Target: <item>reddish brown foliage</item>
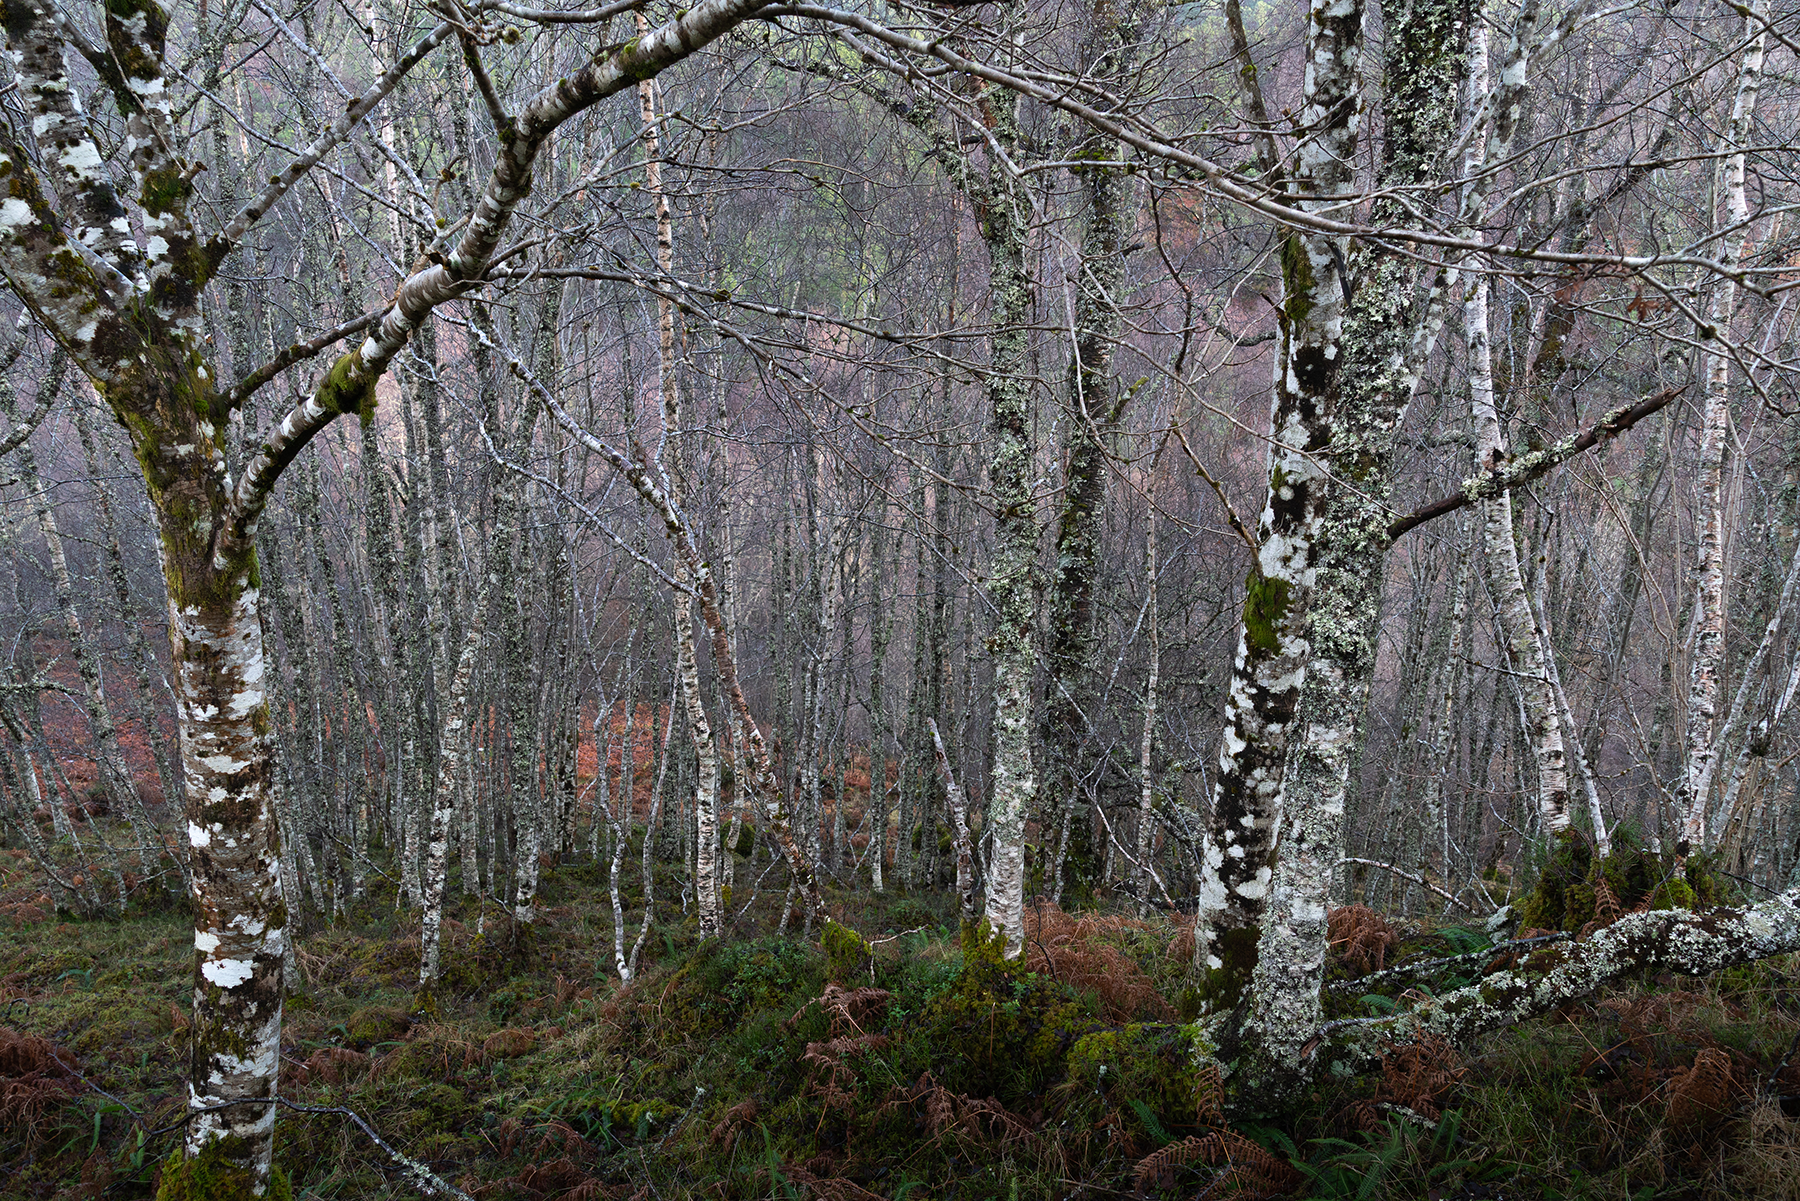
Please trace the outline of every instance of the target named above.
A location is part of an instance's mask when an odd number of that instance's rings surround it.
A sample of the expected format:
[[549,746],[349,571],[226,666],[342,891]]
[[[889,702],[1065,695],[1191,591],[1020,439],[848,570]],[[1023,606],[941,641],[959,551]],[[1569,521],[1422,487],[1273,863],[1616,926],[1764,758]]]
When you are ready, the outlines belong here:
[[305,1062],[303,1069],[309,1076],[313,1076],[335,1085],[354,1079],[367,1071],[370,1065],[370,1057],[365,1053],[348,1048],[325,1048],[314,1052]]
[[787,1020],[790,1029],[814,1004],[819,1005],[829,1018],[831,1037],[825,1041],[809,1042],[802,1059],[817,1068],[810,1086],[829,1108],[852,1109],[855,1098],[850,1089],[855,1079],[854,1069],[845,1061],[847,1056],[879,1048],[889,1041],[886,1036],[866,1033],[862,1024],[882,1016],[891,1000],[891,993],[878,988],[866,987],[847,990],[834,982],[827,983],[821,996],[809,1002]]
[[935,1141],[953,1133],[990,1145],[1006,1145],[1030,1139],[1035,1129],[1032,1123],[1008,1110],[994,1097],[979,1099],[952,1092],[941,1086],[928,1071],[909,1089],[896,1090],[880,1112],[889,1112],[907,1105]]
[[819,1005],[829,1018],[833,1037],[851,1033],[862,1034],[864,1023],[883,1015],[892,996],[887,990],[871,987],[863,987],[847,990],[834,982],[826,984],[821,996],[810,1001],[786,1021],[790,1029],[814,1005]]
[[1382,1091],[1388,1099],[1434,1120],[1440,1115],[1442,1100],[1468,1073],[1455,1049],[1442,1038],[1433,1037],[1392,1051],[1383,1056],[1383,1078]]
[[739,1130],[757,1117],[759,1108],[755,1099],[747,1099],[728,1109],[721,1119],[712,1129],[709,1136],[711,1142],[716,1145],[722,1144],[725,1153],[729,1154],[733,1149]]
[[1142,1192],[1152,1185],[1162,1185],[1176,1167],[1201,1161],[1219,1169],[1202,1195],[1271,1198],[1289,1195],[1301,1184],[1301,1176],[1292,1166],[1233,1130],[1219,1129],[1169,1144],[1138,1162],[1135,1187]]
[[1672,1130],[1691,1135],[1697,1135],[1716,1125],[1729,1114],[1737,1090],[1731,1058],[1726,1052],[1715,1048],[1706,1048],[1699,1051],[1691,1068],[1670,1080],[1667,1122]]
[[0,1126],[20,1126],[29,1130],[45,1113],[77,1094],[83,1087],[70,1066],[71,1058],[47,1040],[0,1026]]
[[1363,905],[1350,905],[1331,910],[1328,919],[1328,934],[1330,951],[1334,960],[1346,968],[1349,976],[1354,978],[1383,969],[1387,953],[1399,945],[1400,933],[1378,913]]
[[815,1157],[802,1164],[785,1164],[779,1169],[788,1184],[801,1186],[819,1201],[884,1201],[881,1195],[837,1175],[837,1165],[829,1155]]
[[487,1037],[482,1044],[482,1054],[488,1059],[503,1059],[521,1056],[535,1048],[537,1039],[533,1031],[521,1029],[503,1029]]
[[1054,905],[1033,905],[1025,914],[1026,970],[1048,975],[1079,990],[1091,991],[1099,998],[1108,1022],[1122,1023],[1140,1019],[1171,1020],[1176,1014],[1137,963],[1109,940],[1131,933],[1150,930],[1148,925],[1123,916],[1088,914],[1073,917]]

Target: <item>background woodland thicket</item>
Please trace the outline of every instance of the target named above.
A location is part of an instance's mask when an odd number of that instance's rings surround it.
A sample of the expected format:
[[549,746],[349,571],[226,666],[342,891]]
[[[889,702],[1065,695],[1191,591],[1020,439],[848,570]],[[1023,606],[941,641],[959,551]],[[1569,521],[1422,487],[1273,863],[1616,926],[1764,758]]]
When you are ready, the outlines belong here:
[[[1222,1081],[1182,1070],[1181,1028],[1215,1002],[1195,942],[1234,665],[1286,636],[1261,555],[1283,490],[1269,392],[1292,374],[1300,236],[1230,188],[1297,196],[1309,170],[1308,9],[1227,3],[872,7],[859,17],[1067,95],[1227,170],[1227,183],[822,10],[775,8],[547,136],[500,252],[411,335],[358,413],[323,427],[281,475],[253,532],[288,933],[282,1096],[360,1113],[399,1149],[475,1196],[629,1195],[659,1187],[743,1196],[992,1195],[1167,1187],[1352,1194],[1777,1195],[1795,1180],[1790,959],[1691,984],[1641,979],[1472,1050],[1420,1045],[1357,1083],[1321,1082],[1298,1119],[1228,1121]],[[1506,939],[1588,934],[1628,911],[1757,901],[1800,880],[1800,751],[1788,712],[1800,685],[1800,426],[1795,423],[1795,10],[1692,2],[1541,12],[1527,4],[1443,8],[1444,94],[1403,96],[1424,3],[1368,11],[1342,169],[1358,191],[1329,217],[1440,231],[1443,244],[1368,235],[1335,268],[1347,308],[1409,263],[1430,332],[1385,476],[1331,478],[1399,522],[1494,466],[1568,457],[1495,504],[1467,504],[1371,545],[1379,629],[1333,863],[1325,1017],[1372,1017],[1476,979]],[[0,1117],[20,1196],[141,1195],[172,1147],[191,843],[158,532],[125,429],[14,288],[0,389],[0,809],[5,1015],[0,1016]],[[222,455],[238,477],[335,356],[370,335],[395,290],[445,258],[509,139],[512,101],[682,14],[656,3],[563,15],[506,4],[227,4],[174,12],[166,71],[184,95],[170,117],[199,222],[225,222],[442,20],[459,44],[425,56],[247,232],[195,303],[229,409]],[[408,1176],[344,1116],[292,1112],[276,1152],[300,1194],[360,1196]],[[1011,966],[961,930],[972,899],[1011,875],[1012,821],[1022,830],[1025,947]],[[1530,87],[1479,158],[1516,30],[1534,31]],[[1390,187],[1400,150],[1431,142],[1404,118],[1444,110],[1452,126],[1418,185]],[[14,149],[40,138],[18,86],[0,94]],[[1361,990],[1338,986],[1407,958],[1459,960]],[[724,655],[768,746],[768,784],[740,724]],[[694,638],[697,567],[715,586],[718,626]],[[824,905],[793,881],[777,801]],[[1467,41],[1491,35],[1497,85],[1485,92]],[[77,61],[71,78],[99,115],[104,80]],[[102,155],[128,154],[127,132],[93,117]],[[1559,1150],[1525,1157],[1529,1129]]]

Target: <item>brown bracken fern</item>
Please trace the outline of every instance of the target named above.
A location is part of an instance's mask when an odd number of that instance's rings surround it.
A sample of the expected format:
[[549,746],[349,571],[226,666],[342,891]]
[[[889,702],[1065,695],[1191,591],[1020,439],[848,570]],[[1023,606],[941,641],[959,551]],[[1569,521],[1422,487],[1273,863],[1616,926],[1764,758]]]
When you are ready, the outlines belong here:
[[1397,947],[1400,941],[1399,932],[1378,913],[1364,905],[1348,905],[1331,910],[1328,917],[1329,944],[1332,955],[1347,971],[1352,979],[1384,968],[1387,953]]
[[1727,1115],[1732,1105],[1735,1086],[1731,1058],[1725,1051],[1715,1048],[1704,1048],[1697,1053],[1693,1067],[1670,1080],[1667,1122],[1672,1129],[1685,1133],[1696,1134],[1718,1123]]
[[1203,1135],[1192,1136],[1171,1144],[1139,1161],[1134,1185],[1141,1193],[1153,1184],[1161,1184],[1176,1167],[1199,1162],[1223,1169],[1214,1182],[1212,1194],[1245,1197],[1278,1197],[1292,1192],[1301,1181],[1299,1174],[1292,1166],[1254,1142],[1229,1129],[1217,1129]]
[[1151,930],[1148,924],[1118,915],[1069,915],[1053,904],[1033,905],[1025,915],[1026,970],[1049,976],[1080,991],[1090,991],[1098,997],[1108,1022],[1121,1023],[1143,1019],[1171,1020],[1176,1014],[1138,964],[1111,941]]
[[1214,1129],[1173,1142],[1138,1161],[1135,1174],[1135,1188],[1141,1193],[1150,1186],[1163,1184],[1176,1168],[1201,1162],[1219,1169],[1208,1195],[1233,1195],[1241,1197],[1278,1197],[1293,1191],[1302,1180],[1293,1166],[1224,1125],[1222,1079],[1216,1067],[1209,1065],[1200,1072],[1194,1083],[1197,1124]]

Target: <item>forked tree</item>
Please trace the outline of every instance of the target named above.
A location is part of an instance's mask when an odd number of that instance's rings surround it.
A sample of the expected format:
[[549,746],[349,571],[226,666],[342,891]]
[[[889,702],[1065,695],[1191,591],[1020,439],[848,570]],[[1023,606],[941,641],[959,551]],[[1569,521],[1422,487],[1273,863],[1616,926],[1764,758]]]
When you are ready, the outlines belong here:
[[[196,919],[195,997],[186,1156],[207,1156],[212,1171],[240,1174],[243,1194],[262,1195],[270,1186],[287,912],[280,880],[256,532],[276,481],[316,434],[339,416],[371,416],[380,377],[437,306],[479,288],[502,246],[511,217],[531,188],[534,163],[551,134],[572,116],[695,52],[763,7],[767,0],[707,0],[630,42],[597,50],[582,69],[543,84],[506,111],[481,61],[476,15],[450,0],[440,21],[349,102],[327,129],[222,221],[196,202],[195,176],[208,165],[177,132],[185,38],[171,11],[154,0],[111,0],[100,13],[67,14],[45,0],[13,0],[4,7],[6,38],[27,120],[0,150],[0,268],[16,297],[86,375],[128,434],[157,523],[167,597]],[[305,400],[257,438],[240,472],[228,471],[227,433],[247,391],[223,380],[202,313],[211,287],[254,226],[359,126],[428,55],[460,39],[471,86],[492,100],[493,166],[470,213],[424,254],[387,302],[356,327],[363,337],[304,390]],[[115,112],[89,115],[80,97],[97,76]],[[263,381],[288,368],[297,354],[258,374]],[[122,154],[105,151],[122,125]]]

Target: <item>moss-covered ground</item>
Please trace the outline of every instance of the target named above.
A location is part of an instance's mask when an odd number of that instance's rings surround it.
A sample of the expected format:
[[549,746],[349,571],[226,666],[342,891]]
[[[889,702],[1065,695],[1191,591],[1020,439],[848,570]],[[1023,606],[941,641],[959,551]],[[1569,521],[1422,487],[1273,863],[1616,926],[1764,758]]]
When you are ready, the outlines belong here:
[[[1217,1078],[1193,1070],[1191,941],[1169,921],[1036,907],[1025,966],[1005,965],[935,896],[834,894],[833,909],[866,943],[773,936],[779,889],[742,916],[731,938],[700,946],[678,908],[651,931],[639,980],[622,990],[611,976],[611,917],[600,872],[567,862],[546,874],[542,927],[530,958],[519,957],[498,911],[464,899],[446,924],[448,977],[428,1015],[416,1009],[417,923],[379,892],[300,938],[301,985],[289,997],[281,1091],[298,1105],[355,1111],[387,1141],[475,1198],[707,1198],[962,1199],[1055,1197],[1788,1198],[1800,1196],[1800,1069],[1788,1059],[1800,1034],[1800,961],[1776,960],[1702,981],[1641,979],[1486,1042],[1466,1057],[1429,1047],[1392,1056],[1381,1074],[1322,1087],[1279,1121],[1227,1123]],[[192,938],[180,905],[78,921],[31,903],[32,865],[0,849],[0,1199],[148,1198],[180,1134]],[[1489,964],[1480,926],[1384,925],[1372,914],[1347,919],[1333,969],[1332,1012],[1364,1016],[1405,1004],[1406,991],[1452,988]],[[419,1197],[395,1163],[342,1114],[282,1111],[276,1152],[298,1198]],[[1365,983],[1362,972],[1462,952],[1460,961]]]

